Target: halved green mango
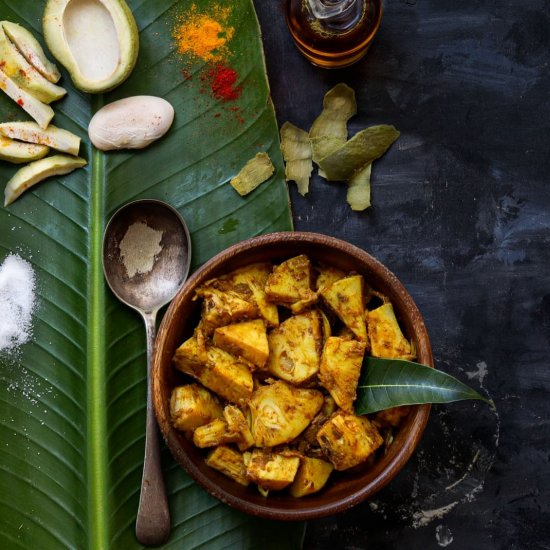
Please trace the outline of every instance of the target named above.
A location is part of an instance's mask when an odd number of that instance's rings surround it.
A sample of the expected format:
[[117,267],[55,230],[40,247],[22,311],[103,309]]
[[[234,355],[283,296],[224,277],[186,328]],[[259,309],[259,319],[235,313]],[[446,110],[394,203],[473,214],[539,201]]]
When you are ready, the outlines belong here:
[[0,159],[16,164],[26,163],[32,161],[40,159],[47,155],[49,151],[48,147],[44,145],[39,145],[32,143],[25,143],[11,139],[0,134]]
[[53,83],[59,82],[61,75],[55,64],[48,60],[40,44],[32,34],[32,33],[20,25],[9,21],[2,21],[1,24],[7,36],[29,63],[41,74],[48,80]]
[[78,168],[85,166],[88,162],[82,158],[65,155],[53,155],[30,163],[17,171],[7,184],[5,190],[5,199],[4,206],[7,206],[15,200],[25,191],[34,185],[51,176],[67,174]]
[[1,70],[19,86],[43,103],[50,103],[59,99],[67,93],[65,89],[52,83],[39,73],[24,57],[6,35],[1,24],[0,26],[0,62]]
[[38,123],[41,128],[46,128],[51,120],[54,116],[54,111],[50,106],[43,103],[20,87],[0,69],[0,89],[4,92],[21,107]]
[[123,0],[48,0],[43,17],[43,29],[46,42],[53,55],[69,72],[75,86],[84,92],[99,93],[113,89],[128,77],[136,63],[139,47],[139,36],[137,26],[131,10]]
[[77,155],[79,151],[81,138],[66,130],[50,125],[45,129],[40,128],[35,122],[12,122],[0,123],[0,134],[7,137],[29,143],[45,145],[62,152],[72,155]]

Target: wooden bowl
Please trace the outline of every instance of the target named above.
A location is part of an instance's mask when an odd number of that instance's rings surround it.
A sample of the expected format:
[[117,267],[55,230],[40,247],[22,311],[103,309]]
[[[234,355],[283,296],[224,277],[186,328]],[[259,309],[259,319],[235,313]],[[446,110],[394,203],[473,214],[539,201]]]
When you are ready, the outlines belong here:
[[279,262],[299,254],[306,254],[314,262],[319,261],[346,271],[355,271],[362,274],[369,285],[389,297],[406,336],[414,342],[419,362],[434,367],[429,337],[422,316],[411,297],[400,282],[387,268],[364,251],[346,242],[317,233],[289,232],[268,234],[241,242],[218,254],[193,274],[176,296],[166,313],[158,332],[153,360],[152,387],[154,405],[160,429],[174,457],[193,479],[218,499],[239,510],[261,517],[280,520],[304,520],[322,517],[346,510],[371,496],[387,484],[403,467],[417,446],[429,417],[430,405],[415,406],[398,430],[394,441],[386,453],[371,467],[359,468],[346,472],[334,472],[326,487],[318,493],[300,498],[294,498],[284,491],[273,491],[265,499],[253,484],[243,487],[204,463],[204,451],[199,449],[171,424],[169,402],[172,389],[187,379],[172,366],[172,358],[177,347],[192,334],[198,322],[200,305],[193,298],[195,289],[208,280],[249,264],[265,261]]

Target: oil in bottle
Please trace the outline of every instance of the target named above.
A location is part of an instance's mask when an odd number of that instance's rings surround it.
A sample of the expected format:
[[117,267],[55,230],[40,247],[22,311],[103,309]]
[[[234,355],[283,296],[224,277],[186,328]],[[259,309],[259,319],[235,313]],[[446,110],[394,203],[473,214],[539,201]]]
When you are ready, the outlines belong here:
[[286,0],[286,16],[288,27],[298,49],[313,64],[326,68],[338,68],[347,66],[359,60],[367,51],[380,25],[382,10],[381,0]]

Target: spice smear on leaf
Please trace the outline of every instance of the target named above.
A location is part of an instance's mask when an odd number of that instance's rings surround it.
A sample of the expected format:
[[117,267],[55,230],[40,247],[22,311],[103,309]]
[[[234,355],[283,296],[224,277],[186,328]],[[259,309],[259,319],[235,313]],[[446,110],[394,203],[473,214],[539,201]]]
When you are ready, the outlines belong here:
[[225,7],[214,6],[208,14],[200,12],[194,3],[188,12],[179,18],[178,25],[175,29],[173,35],[177,42],[179,54],[188,54],[209,62],[222,61],[227,55],[227,44],[233,36],[234,28],[226,24],[231,10]]
[[[216,102],[217,106],[216,110],[212,110],[214,118],[220,118],[222,114],[228,115],[239,123],[244,123],[240,105],[233,105],[241,96],[243,89],[239,73],[231,63],[235,53],[230,44],[236,30],[230,23],[232,12],[231,6],[211,5],[201,8],[194,3],[177,17],[177,22],[172,32],[178,54],[183,57],[186,67],[181,72],[185,82],[198,88],[199,94]],[[192,78],[197,73],[197,79]]]

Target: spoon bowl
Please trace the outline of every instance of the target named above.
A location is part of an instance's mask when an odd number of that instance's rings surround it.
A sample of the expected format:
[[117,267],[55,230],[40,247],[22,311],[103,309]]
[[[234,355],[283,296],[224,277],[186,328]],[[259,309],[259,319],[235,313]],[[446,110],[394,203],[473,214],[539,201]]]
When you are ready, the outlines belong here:
[[145,454],[140,499],[136,521],[136,539],[145,546],[157,546],[166,541],[170,533],[170,516],[160,460],[159,433],[152,405],[151,386],[152,355],[156,329],[156,317],[160,308],[172,300],[185,281],[189,272],[191,255],[191,239],[185,222],[176,209],[161,201],[146,199],[131,202],[120,208],[113,216],[106,227],[103,242],[103,264],[105,277],[111,289],[118,299],[141,314],[145,322],[147,347],[147,397]]
[[[106,279],[112,291],[122,302],[138,311],[150,312],[161,308],[173,298],[186,279],[189,271],[191,255],[191,248],[189,232],[184,220],[174,208],[163,202],[150,199],[134,201],[125,205],[115,213],[106,227],[103,247],[104,271]],[[162,249],[154,256],[154,263],[150,265],[142,240],[149,236],[159,242],[158,248]],[[125,237],[128,242],[124,250],[134,253],[137,257],[129,258],[121,254],[121,243],[126,242]],[[131,233],[127,231],[132,227],[137,229]]]

